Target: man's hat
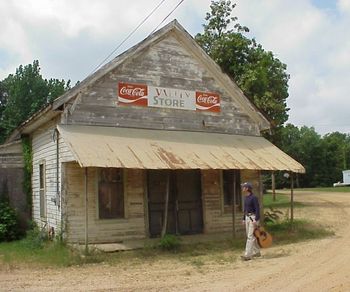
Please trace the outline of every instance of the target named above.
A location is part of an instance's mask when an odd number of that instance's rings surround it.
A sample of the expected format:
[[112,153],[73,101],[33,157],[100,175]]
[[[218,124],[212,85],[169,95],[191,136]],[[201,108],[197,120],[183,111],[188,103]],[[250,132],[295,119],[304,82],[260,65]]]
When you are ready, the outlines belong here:
[[240,186],[247,188],[248,190],[252,190],[253,189],[253,185],[249,182],[246,182],[244,183]]

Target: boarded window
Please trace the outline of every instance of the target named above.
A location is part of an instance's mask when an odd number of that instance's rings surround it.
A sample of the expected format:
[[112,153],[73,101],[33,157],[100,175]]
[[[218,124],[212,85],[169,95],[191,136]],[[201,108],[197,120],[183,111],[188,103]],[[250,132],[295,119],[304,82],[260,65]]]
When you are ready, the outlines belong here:
[[225,206],[230,205],[232,205],[233,201],[233,196],[235,196],[236,207],[237,206],[241,206],[242,202],[241,190],[240,181],[240,174],[239,170],[223,170],[223,192],[224,204]]
[[99,217],[101,219],[124,218],[124,197],[123,174],[122,169],[112,168],[105,168],[100,170],[100,177],[98,189]]
[[42,217],[46,217],[46,205],[45,186],[45,167],[44,163],[40,163],[39,166],[39,189],[40,199],[39,197],[40,203],[40,216]]

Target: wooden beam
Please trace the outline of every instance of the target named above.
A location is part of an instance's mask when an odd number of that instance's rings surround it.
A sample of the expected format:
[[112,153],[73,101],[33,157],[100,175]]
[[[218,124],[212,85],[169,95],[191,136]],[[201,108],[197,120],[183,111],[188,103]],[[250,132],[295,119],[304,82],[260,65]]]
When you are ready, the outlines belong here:
[[291,177],[291,224],[293,224],[294,216],[294,183],[293,172],[290,173]]
[[167,227],[168,211],[169,200],[170,184],[170,171],[167,171],[166,189],[165,198],[165,205],[164,218],[161,235],[162,239],[165,236]]
[[88,252],[88,170],[89,169],[85,168],[85,254],[89,253]]
[[233,197],[231,201],[232,201],[232,218],[233,230],[232,228],[233,234],[233,238],[236,238],[236,203],[236,186],[237,174],[235,170],[233,173],[233,185],[231,186],[233,189],[233,193],[232,191]]
[[259,178],[259,198],[260,216],[260,225],[263,225],[264,223],[264,215],[263,198],[263,184],[261,170],[258,170]]
[[275,173],[273,170],[271,174],[272,186],[272,191],[273,201],[276,201],[276,194],[275,187],[276,189],[275,182]]

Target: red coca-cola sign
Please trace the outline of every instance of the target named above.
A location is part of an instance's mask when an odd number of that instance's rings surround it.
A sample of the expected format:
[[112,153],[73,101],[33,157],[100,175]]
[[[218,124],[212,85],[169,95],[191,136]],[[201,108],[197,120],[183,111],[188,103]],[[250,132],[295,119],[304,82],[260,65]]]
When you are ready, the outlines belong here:
[[196,91],[196,109],[198,110],[216,112],[220,112],[220,98],[219,94],[215,93],[204,92],[200,92]]
[[118,101],[120,104],[124,104],[140,106],[147,106],[148,89],[147,85],[142,84],[138,84],[119,82],[118,85]]

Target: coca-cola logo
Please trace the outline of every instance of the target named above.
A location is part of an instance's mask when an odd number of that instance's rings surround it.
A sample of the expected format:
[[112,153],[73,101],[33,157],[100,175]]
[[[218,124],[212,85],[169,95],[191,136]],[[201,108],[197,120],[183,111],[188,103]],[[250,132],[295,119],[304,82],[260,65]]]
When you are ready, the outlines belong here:
[[142,97],[146,95],[146,90],[147,89],[138,87],[134,88],[129,88],[125,86],[120,89],[120,95],[125,96],[125,95],[129,96],[138,97]]
[[199,103],[203,103],[209,105],[213,105],[218,103],[218,98],[217,96],[209,95],[211,96],[203,95],[202,94],[197,97],[197,102]]
[[119,104],[127,104],[141,106],[147,106],[148,87],[144,84],[136,84],[119,82],[118,85],[118,100]]
[[220,112],[220,98],[219,94],[215,93],[205,92],[198,92],[197,90],[196,95],[196,109],[201,111]]

